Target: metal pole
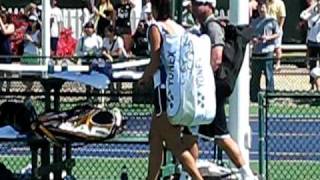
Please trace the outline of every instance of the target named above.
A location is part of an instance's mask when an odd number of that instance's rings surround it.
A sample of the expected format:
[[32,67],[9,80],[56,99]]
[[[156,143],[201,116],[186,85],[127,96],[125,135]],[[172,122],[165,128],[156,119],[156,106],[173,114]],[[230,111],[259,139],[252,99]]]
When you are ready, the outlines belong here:
[[177,4],[176,2],[177,8],[176,6],[177,14],[177,22],[181,24],[182,22],[182,10],[183,12],[182,6],[183,0],[177,0]]
[[266,121],[265,116],[265,110],[264,106],[265,106],[264,98],[265,98],[264,94],[260,92],[258,96],[259,108],[259,174],[264,178],[262,179],[266,179],[266,173],[265,175],[266,170],[265,154],[265,125]]
[[[251,145],[251,131],[249,123],[249,107],[250,103],[249,92],[249,55],[248,46],[247,49],[242,67],[238,77],[235,89],[233,93],[230,97],[230,118],[228,124],[231,135],[238,144],[241,151],[246,162],[249,163],[249,149]],[[231,23],[238,25],[249,24],[249,15],[248,11],[249,5],[249,1],[230,0],[230,19]]]
[[177,20],[175,15],[177,15],[175,13],[176,9],[175,11],[176,5],[176,0],[173,0],[171,3],[171,15],[174,20]]
[[[47,66],[50,58],[48,58],[50,55],[51,50],[50,49],[50,24],[51,8],[50,1],[48,0],[42,0],[42,55],[48,57],[43,60],[45,61],[41,62]],[[44,72],[42,76],[47,77],[47,72]]]

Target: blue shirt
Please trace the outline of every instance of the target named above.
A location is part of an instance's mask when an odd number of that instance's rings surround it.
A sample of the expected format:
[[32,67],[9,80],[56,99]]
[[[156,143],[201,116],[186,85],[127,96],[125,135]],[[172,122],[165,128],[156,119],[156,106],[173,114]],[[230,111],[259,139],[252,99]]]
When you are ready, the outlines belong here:
[[[258,17],[252,21],[251,25],[254,29],[255,34],[253,35],[258,38],[264,36],[269,36],[274,34],[278,34],[280,33],[280,29],[278,24],[276,20],[272,18],[266,17]],[[256,44],[254,44],[253,49],[253,54],[265,54],[271,52],[273,52],[275,48],[275,40],[269,40],[265,42],[260,42]]]

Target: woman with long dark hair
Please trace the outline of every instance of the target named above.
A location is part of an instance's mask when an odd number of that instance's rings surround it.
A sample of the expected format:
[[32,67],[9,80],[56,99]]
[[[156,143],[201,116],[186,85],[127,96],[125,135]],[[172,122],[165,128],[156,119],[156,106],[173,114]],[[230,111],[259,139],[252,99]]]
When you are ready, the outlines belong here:
[[[11,16],[5,12],[1,12],[0,17],[0,55],[7,56],[12,55],[10,45],[11,44],[10,37],[15,31],[15,27],[13,23],[12,24]],[[6,57],[8,58],[0,58],[1,63],[11,63],[11,58],[10,58]]]
[[172,152],[192,178],[196,180],[202,180],[200,173],[196,166],[196,161],[198,154],[197,138],[191,134],[191,133],[188,129],[181,131],[181,126],[173,126],[168,120],[166,109],[166,89],[165,85],[166,77],[162,62],[165,60],[161,54],[161,43],[163,35],[161,34],[166,33],[172,35],[180,35],[186,32],[183,28],[171,19],[171,0],[151,0],[153,15],[157,21],[155,24],[151,25],[148,32],[149,42],[151,50],[151,61],[139,82],[140,85],[147,83],[153,79],[155,91],[155,102],[154,100],[155,112],[153,115],[149,135],[149,140],[150,148],[148,172],[148,180],[153,180],[157,179],[162,162],[163,154],[163,143],[165,147]]
[[[12,55],[11,46],[11,39],[10,41],[11,36],[15,31],[15,27],[13,23],[12,22],[11,15],[4,11],[3,11],[1,12],[0,13],[0,56],[4,56],[2,57],[0,57],[0,63],[4,63],[9,64],[11,63],[11,58],[8,56]],[[2,72],[1,71],[0,76],[9,75]],[[0,82],[0,90],[1,92],[3,82]],[[9,89],[10,84],[8,84],[9,82],[7,84],[7,89]]]

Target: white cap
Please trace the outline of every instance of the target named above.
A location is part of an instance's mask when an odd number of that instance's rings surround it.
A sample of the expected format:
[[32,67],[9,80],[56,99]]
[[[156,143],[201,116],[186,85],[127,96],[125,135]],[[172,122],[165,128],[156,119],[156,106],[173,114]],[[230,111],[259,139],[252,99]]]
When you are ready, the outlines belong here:
[[184,6],[182,7],[185,7],[189,5],[190,3],[191,5],[191,1],[189,0],[184,0],[182,5]]
[[31,21],[37,21],[38,20],[37,16],[34,15],[30,15],[28,19]]
[[38,5],[37,8],[38,10],[42,11],[42,5]]
[[208,3],[212,5],[212,7],[216,7],[216,0],[194,0],[197,2]]
[[147,13],[151,13],[152,12],[151,3],[148,2],[144,7],[144,12]]

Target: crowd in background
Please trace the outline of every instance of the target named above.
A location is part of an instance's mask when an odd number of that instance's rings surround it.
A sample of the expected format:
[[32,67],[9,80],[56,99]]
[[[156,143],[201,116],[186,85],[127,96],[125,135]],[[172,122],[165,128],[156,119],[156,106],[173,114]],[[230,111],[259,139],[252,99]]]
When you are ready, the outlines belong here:
[[[74,39],[72,35],[74,29],[63,27],[63,15],[61,9],[57,6],[58,0],[51,0],[50,30],[51,56],[82,56],[86,55],[97,56],[103,56],[107,59],[111,60],[122,58],[128,58],[134,56],[148,56],[148,47],[146,33],[147,28],[154,20],[151,13],[151,4],[147,2],[143,7],[142,18],[140,19],[136,30],[132,33],[131,26],[131,9],[135,7],[134,0],[121,0],[118,4],[114,4],[109,0],[100,0],[97,5],[91,4],[91,1],[87,1],[85,6],[82,10],[81,22],[83,28],[80,39]],[[41,16],[42,6],[31,3],[25,7],[23,11],[18,14],[12,14],[8,12],[2,6],[0,14],[0,24],[1,30],[0,37],[1,41],[0,46],[0,56],[6,56],[15,55],[25,57],[17,59],[25,64],[35,64],[39,63],[39,59],[31,58],[27,58],[30,56],[41,55]],[[0,58],[1,63],[11,63],[14,58]]]
[[[131,27],[131,11],[136,5],[135,0],[120,0],[113,4],[111,0],[99,0],[97,5],[92,4],[90,0],[87,0],[85,6],[82,10],[81,23],[83,28],[80,39],[73,39],[72,34],[74,30],[63,27],[63,18],[61,9],[57,6],[58,0],[51,0],[50,33],[51,35],[51,55],[56,56],[102,56],[111,61],[118,59],[124,59],[137,56],[148,56],[148,52],[147,29],[154,21],[151,11],[151,5],[149,0],[144,1],[142,9],[142,14],[137,27],[134,31]],[[283,0],[249,0],[249,10],[250,24],[257,29],[256,34],[257,38],[253,42],[253,52],[252,57],[257,58],[264,58],[275,59],[275,66],[272,62],[258,61],[251,61],[252,79],[251,83],[252,91],[252,98],[260,89],[260,78],[263,71],[266,76],[266,86],[268,91],[274,91],[274,82],[273,77],[274,71],[281,71],[280,60],[282,56],[282,52],[281,47],[286,15],[286,8]],[[42,6],[31,3],[24,8],[23,13],[13,15],[1,8],[0,15],[0,56],[18,55],[24,57],[17,59],[0,57],[0,63],[10,63],[14,60],[19,61],[24,64],[38,64],[41,59],[31,58],[28,56],[41,55],[41,16]],[[310,57],[319,57],[320,38],[318,38],[319,30],[319,4],[314,0],[306,0],[306,4],[307,8],[302,12],[300,17],[301,21],[297,23],[300,30],[308,31],[306,40],[307,48],[307,55]],[[182,25],[186,28],[200,28],[198,23],[192,13],[192,4],[190,0],[183,0]],[[320,90],[320,80],[317,75],[311,75],[310,80],[311,88]],[[316,61],[311,61],[308,66],[311,71],[318,66]],[[259,4],[265,2],[265,18],[261,17],[263,13]],[[217,18],[225,18],[225,15],[220,14]],[[273,35],[277,38],[272,37],[265,39],[268,35]],[[270,26],[276,26],[271,29]]]

